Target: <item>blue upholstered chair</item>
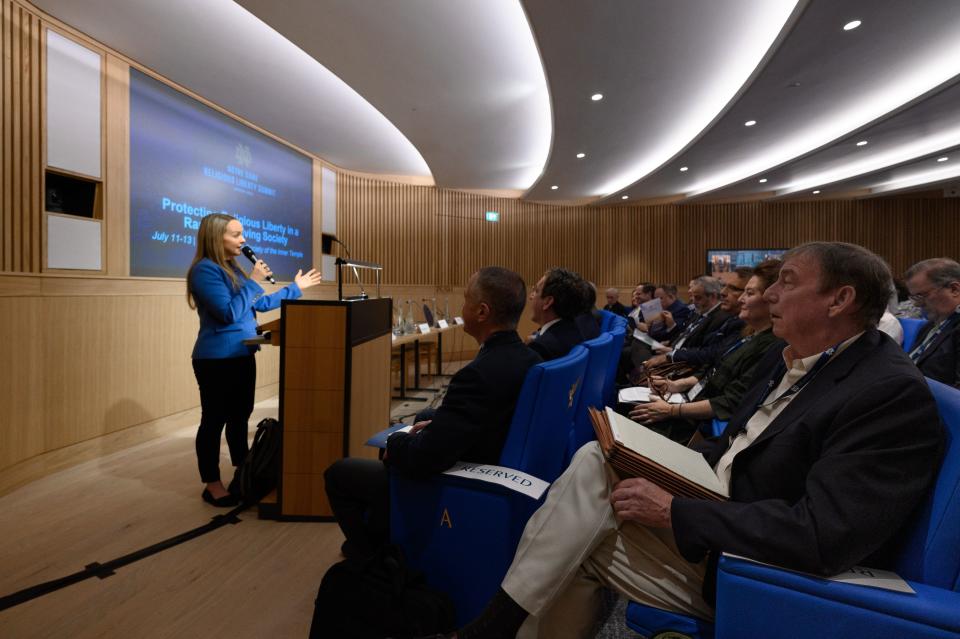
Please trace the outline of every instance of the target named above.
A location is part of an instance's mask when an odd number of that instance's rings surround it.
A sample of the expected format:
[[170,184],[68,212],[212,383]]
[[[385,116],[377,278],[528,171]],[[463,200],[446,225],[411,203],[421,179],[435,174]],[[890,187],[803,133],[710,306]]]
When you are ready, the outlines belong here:
[[619,317],[618,315],[609,311],[603,310],[599,310],[602,317],[600,324],[600,328],[601,332],[609,332],[613,325],[615,318]]
[[903,329],[903,348],[905,352],[909,352],[913,347],[914,343],[919,332],[922,327],[926,322],[926,320],[911,318],[897,318]]
[[584,444],[596,438],[588,411],[590,407],[601,408],[605,405],[603,392],[609,368],[609,361],[611,357],[619,356],[619,351],[615,354],[613,350],[614,342],[611,333],[601,333],[601,335],[582,344],[588,351],[588,361],[575,415],[573,428],[570,433],[570,439],[567,451],[567,461]]
[[452,471],[427,479],[412,479],[396,473],[391,475],[391,540],[402,548],[410,565],[424,572],[431,585],[449,594],[455,602],[459,624],[465,623],[477,615],[497,589],[511,562],[522,531],[531,514],[542,502],[542,493],[536,498],[522,492],[538,485],[544,487],[560,475],[566,465],[566,451],[589,355],[585,347],[577,346],[565,357],[535,365],[527,374],[498,466],[473,465],[473,471]]
[[618,316],[614,322],[613,327],[610,332],[613,342],[611,347],[613,353],[608,363],[608,368],[604,383],[603,397],[605,405],[616,405],[616,382],[617,368],[624,342],[627,328],[627,323],[626,319]]
[[895,570],[917,593],[909,594],[834,582],[730,557],[722,557],[719,565],[716,626],[687,617],[631,603],[627,611],[627,626],[650,636],[669,629],[696,637],[728,638],[736,637],[768,636],[782,639],[868,637],[872,639],[924,639],[960,637],[960,391],[928,379],[947,433],[947,450],[933,490],[921,507],[901,551]]

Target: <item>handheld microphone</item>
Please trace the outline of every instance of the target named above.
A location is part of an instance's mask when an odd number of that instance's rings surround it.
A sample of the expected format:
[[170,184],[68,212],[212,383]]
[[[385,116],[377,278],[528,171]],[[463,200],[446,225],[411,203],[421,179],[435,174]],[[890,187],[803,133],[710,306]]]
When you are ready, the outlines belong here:
[[[258,259],[254,251],[247,244],[241,247],[242,254],[247,257],[251,262],[255,264]],[[266,278],[271,284],[276,284],[275,278],[271,274]]]

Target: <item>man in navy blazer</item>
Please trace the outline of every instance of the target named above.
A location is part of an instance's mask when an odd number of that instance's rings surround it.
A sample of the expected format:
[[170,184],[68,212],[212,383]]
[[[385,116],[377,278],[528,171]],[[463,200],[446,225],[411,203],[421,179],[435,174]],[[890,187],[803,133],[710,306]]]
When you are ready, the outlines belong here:
[[948,258],[932,258],[913,265],[906,273],[906,282],[911,299],[918,308],[925,312],[929,321],[922,327],[910,352],[910,357],[926,376],[946,384],[960,388],[960,298],[960,264]]
[[423,477],[443,472],[459,460],[492,464],[497,464],[528,369],[543,360],[525,346],[515,330],[526,301],[525,284],[517,273],[498,267],[486,267],[475,273],[467,284],[462,311],[465,332],[480,342],[480,350],[474,359],[453,376],[443,401],[429,420],[416,423],[409,433],[395,433],[388,438],[384,461],[348,458],[336,462],[325,471],[325,489],[334,514],[346,538],[342,551],[349,558],[368,556],[389,539],[389,483],[385,465],[411,476]]
[[607,587],[649,606],[709,619],[713,617],[711,592],[718,554],[728,552],[792,569],[829,576],[859,564],[888,569],[899,535],[930,487],[940,459],[944,437],[935,402],[922,376],[898,346],[874,328],[886,305],[890,282],[889,268],[879,257],[854,244],[815,242],[788,251],[778,281],[766,290],[775,334],[789,344],[782,352],[771,351],[759,365],[755,386],[747,393],[723,435],[699,447],[719,481],[729,488],[729,501],[677,498],[644,478],[618,478],[595,441],[581,448],[527,524],[511,568],[486,612],[457,633],[460,638],[513,636],[529,616],[542,638],[584,637],[595,619],[599,588]]
[[[578,325],[577,319],[584,309],[585,286],[590,286],[577,274],[564,268],[552,268],[544,274],[532,289],[530,296],[531,319],[540,327],[528,345],[546,361],[564,356],[575,346],[585,340],[584,331],[585,327]],[[587,318],[599,333],[592,316]]]

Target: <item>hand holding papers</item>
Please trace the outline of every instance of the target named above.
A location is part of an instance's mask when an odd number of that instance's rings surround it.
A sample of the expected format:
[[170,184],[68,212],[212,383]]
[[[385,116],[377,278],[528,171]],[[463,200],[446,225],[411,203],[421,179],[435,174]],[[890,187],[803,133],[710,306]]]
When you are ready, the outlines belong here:
[[649,301],[642,303],[640,307],[644,322],[648,324],[661,319],[663,308],[659,298],[654,298]]
[[724,500],[728,498],[728,488],[720,480],[701,454],[689,449],[631,421],[608,408],[603,412],[591,408],[590,413],[599,444],[611,466],[623,477],[643,477],[675,496],[714,500]]

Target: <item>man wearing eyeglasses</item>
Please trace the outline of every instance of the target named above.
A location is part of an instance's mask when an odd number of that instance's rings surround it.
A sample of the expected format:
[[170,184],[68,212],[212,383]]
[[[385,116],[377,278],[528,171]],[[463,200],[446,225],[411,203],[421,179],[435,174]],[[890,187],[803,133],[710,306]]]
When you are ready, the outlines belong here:
[[752,273],[752,269],[748,267],[738,267],[735,271],[725,274],[716,307],[710,308],[714,316],[709,322],[705,322],[702,330],[696,335],[680,344],[679,340],[669,352],[655,356],[644,363],[647,368],[667,362],[684,362],[695,367],[703,367],[713,363],[739,338],[745,322],[739,319],[740,305],[739,299]]
[[948,258],[932,258],[914,264],[907,272],[905,278],[910,297],[917,307],[926,313],[928,321],[921,330],[909,355],[926,377],[960,388],[960,298],[960,264]]

